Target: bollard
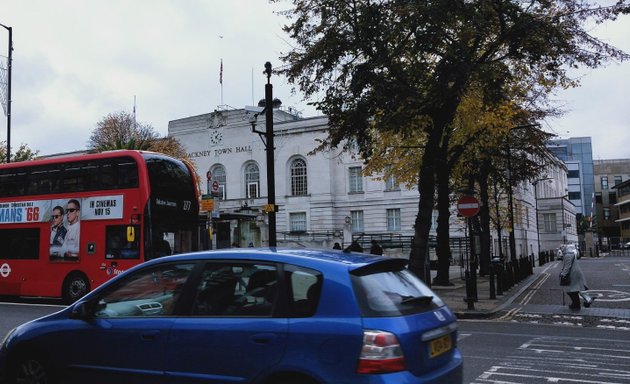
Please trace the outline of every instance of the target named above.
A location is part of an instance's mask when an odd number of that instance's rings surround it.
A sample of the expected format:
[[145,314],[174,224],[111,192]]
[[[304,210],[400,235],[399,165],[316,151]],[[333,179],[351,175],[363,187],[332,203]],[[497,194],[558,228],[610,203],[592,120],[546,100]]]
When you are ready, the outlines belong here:
[[466,270],[465,273],[466,295],[467,296],[463,299],[467,302],[467,309],[470,310],[474,310],[474,299],[472,289],[472,279],[471,279],[469,270]]
[[471,281],[472,293],[472,297],[474,301],[478,301],[477,278],[477,274],[476,271],[477,267],[477,263],[475,262],[471,262]]
[[498,278],[499,276],[497,273],[499,262],[500,264],[500,257],[492,257],[490,261],[491,261],[489,268],[489,299],[496,299],[495,276],[497,277],[497,286],[499,283],[500,279]]
[[507,284],[506,285],[507,289],[509,289],[514,286],[514,278],[513,261],[509,261],[506,265]]
[[496,266],[498,267],[497,272],[497,295],[499,295],[503,296],[503,261]]

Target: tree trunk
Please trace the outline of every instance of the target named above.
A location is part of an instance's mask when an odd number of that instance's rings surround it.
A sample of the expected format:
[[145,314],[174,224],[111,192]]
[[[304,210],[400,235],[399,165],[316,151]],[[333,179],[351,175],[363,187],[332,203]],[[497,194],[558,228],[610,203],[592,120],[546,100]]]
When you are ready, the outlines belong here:
[[438,209],[437,242],[437,253],[438,259],[437,270],[437,274],[433,282],[434,285],[440,285],[444,286],[451,285],[449,277],[449,273],[451,257],[450,246],[450,233],[449,235],[450,226],[449,222],[450,218],[450,200],[449,179],[450,173],[446,166],[436,172]]
[[434,203],[434,193],[435,179],[434,175],[435,157],[435,146],[431,146],[430,139],[423,155],[422,164],[419,171],[418,188],[420,195],[417,217],[415,221],[414,234],[410,256],[409,269],[413,272],[426,283],[430,285],[430,270],[427,258],[428,252],[428,243],[432,220],[432,215]]
[[480,170],[478,177],[480,204],[480,212],[479,214],[481,230],[480,236],[481,244],[480,269],[479,275],[484,276],[489,273],[491,262],[492,250],[491,252],[490,218],[488,182],[488,174],[487,169],[484,164]]

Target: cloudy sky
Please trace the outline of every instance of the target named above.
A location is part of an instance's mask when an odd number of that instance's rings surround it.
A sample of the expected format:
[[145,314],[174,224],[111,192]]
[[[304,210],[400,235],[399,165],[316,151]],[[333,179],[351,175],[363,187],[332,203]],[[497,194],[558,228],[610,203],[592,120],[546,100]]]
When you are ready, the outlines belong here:
[[[138,121],[152,124],[160,134],[166,135],[169,120],[211,112],[221,104],[236,108],[254,104],[263,97],[266,78],[262,73],[266,60],[279,67],[279,56],[291,48],[281,28],[285,20],[274,12],[287,5],[271,5],[265,0],[132,0],[2,0],[0,23],[13,28],[13,64],[11,142],[13,148],[24,142],[44,155],[84,149],[97,122],[109,113],[133,110],[135,96]],[[545,122],[544,128],[563,137],[592,136],[595,159],[630,158],[630,109],[628,93],[630,86],[630,61],[591,71],[576,72],[582,79],[582,88],[558,93],[555,97],[567,111],[564,117]],[[614,23],[593,29],[593,34],[630,53],[630,16],[625,16]],[[272,77],[274,96],[309,117],[317,113],[298,95],[292,95],[286,82],[281,77]],[[0,55],[7,55],[8,32],[0,27]],[[0,140],[6,140],[6,120],[3,114],[0,118]],[[221,59],[223,63],[223,92],[219,83]]]

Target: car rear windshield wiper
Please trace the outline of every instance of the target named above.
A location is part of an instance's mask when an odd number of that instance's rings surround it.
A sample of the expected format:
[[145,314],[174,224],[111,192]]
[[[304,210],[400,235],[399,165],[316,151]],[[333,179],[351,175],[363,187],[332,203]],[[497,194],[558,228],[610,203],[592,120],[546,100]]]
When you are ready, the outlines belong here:
[[401,304],[419,304],[423,306],[427,306],[428,305],[432,302],[433,298],[433,296],[402,296]]

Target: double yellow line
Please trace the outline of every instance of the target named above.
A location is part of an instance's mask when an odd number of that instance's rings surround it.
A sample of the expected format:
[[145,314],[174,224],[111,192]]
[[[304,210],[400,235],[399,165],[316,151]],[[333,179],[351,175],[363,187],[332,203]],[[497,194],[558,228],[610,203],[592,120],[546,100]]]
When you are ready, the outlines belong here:
[[557,261],[545,268],[533,286],[533,288],[516,304],[518,305],[507,312],[507,313],[499,318],[501,320],[512,320],[516,314],[517,314],[522,310],[524,306],[528,304],[538,289],[547,281],[551,274],[547,272],[550,268],[555,267],[557,263]]

